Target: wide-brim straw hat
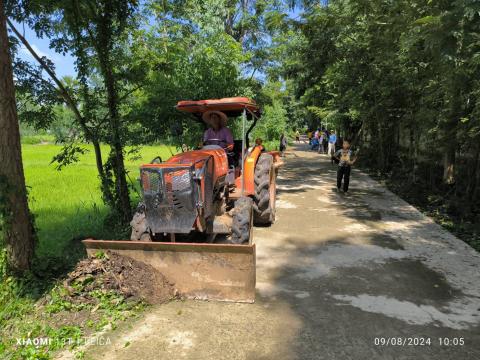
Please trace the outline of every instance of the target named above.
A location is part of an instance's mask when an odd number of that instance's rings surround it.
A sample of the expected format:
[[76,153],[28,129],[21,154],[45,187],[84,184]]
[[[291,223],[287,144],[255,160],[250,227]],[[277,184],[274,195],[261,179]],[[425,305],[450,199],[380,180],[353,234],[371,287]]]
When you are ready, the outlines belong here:
[[212,110],[208,111],[206,111],[202,116],[203,121],[208,125],[211,126],[213,126],[211,118],[213,114],[215,114],[219,116],[221,120],[221,123],[222,127],[225,127],[227,123],[227,115],[224,113],[220,111]]

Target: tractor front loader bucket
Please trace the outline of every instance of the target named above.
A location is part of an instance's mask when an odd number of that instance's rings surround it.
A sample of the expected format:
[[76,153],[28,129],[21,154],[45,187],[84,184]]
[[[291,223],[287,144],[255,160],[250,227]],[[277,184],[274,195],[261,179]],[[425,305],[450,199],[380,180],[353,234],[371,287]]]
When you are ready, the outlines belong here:
[[255,299],[256,267],[255,256],[255,245],[212,244],[206,243],[176,243],[108,240],[94,240],[88,239],[83,241],[89,255],[92,255],[99,251],[106,250],[143,262],[150,265],[162,273],[184,297],[194,299],[240,302],[252,303]]

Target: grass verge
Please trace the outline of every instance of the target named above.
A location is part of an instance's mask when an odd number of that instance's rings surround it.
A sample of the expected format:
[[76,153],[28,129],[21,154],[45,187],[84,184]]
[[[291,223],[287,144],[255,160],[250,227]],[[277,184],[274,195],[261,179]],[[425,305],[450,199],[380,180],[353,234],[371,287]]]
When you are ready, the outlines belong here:
[[[97,339],[94,335],[98,332],[115,328],[118,322],[137,315],[147,306],[140,300],[130,301],[116,291],[103,289],[89,290],[88,295],[94,301],[82,303],[74,303],[67,298],[68,289],[60,281],[49,282],[30,274],[21,279],[10,277],[4,272],[0,275],[2,279],[2,285],[0,289],[0,358],[13,360],[22,359],[50,359],[55,352],[62,349],[67,349],[75,354],[75,358],[83,358],[83,346]],[[76,291],[80,291],[88,284],[79,282],[75,284]],[[5,265],[5,256],[3,252],[0,263]]]

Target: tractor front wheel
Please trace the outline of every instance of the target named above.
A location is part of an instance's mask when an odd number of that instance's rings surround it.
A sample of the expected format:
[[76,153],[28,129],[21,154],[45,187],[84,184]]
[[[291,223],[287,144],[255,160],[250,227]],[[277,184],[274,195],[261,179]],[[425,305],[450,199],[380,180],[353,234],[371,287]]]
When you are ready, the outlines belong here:
[[273,156],[265,153],[260,155],[255,168],[255,176],[254,213],[254,221],[255,225],[271,225],[275,220],[276,188],[276,175],[273,164]]
[[247,197],[240,197],[235,203],[233,214],[231,243],[238,244],[249,243],[251,242],[253,225],[253,202],[251,198]]

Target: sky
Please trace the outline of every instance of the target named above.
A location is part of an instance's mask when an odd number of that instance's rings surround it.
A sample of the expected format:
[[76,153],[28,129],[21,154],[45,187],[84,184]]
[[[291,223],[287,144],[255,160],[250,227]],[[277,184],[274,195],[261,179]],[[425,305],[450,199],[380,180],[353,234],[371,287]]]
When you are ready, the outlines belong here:
[[[45,38],[38,38],[33,30],[25,26],[14,21],[12,22],[17,29],[26,39],[30,44],[36,53],[40,56],[45,56],[55,64],[55,71],[57,76],[61,78],[68,75],[74,76],[76,73],[74,65],[74,59],[69,55],[65,56],[56,52],[49,48],[49,39]],[[24,60],[32,62],[34,59],[27,49],[23,45],[19,50],[19,56]]]

